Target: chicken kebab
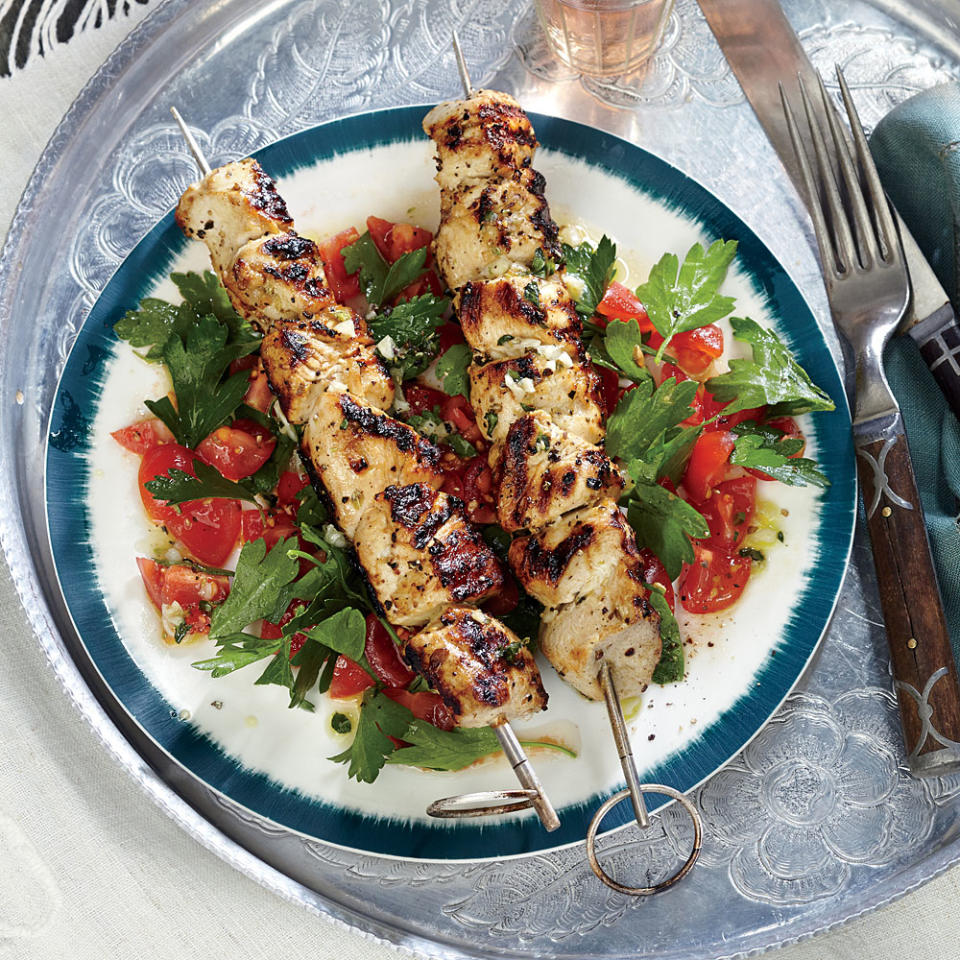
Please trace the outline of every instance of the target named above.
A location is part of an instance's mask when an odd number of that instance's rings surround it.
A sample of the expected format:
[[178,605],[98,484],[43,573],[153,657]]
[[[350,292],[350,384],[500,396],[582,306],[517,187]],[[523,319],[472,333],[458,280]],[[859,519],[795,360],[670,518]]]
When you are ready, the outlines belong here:
[[[376,354],[364,317],[332,297],[316,243],[299,235],[275,184],[255,160],[247,159],[214,169],[183,193],[175,217],[185,234],[205,242],[214,268],[237,311],[262,333],[260,358],[284,417],[301,432],[300,456],[318,494],[326,500],[339,530],[348,538],[384,617],[405,636],[401,656],[443,699],[462,728],[490,726],[509,733],[508,721],[529,716],[545,708],[547,699],[533,655],[506,626],[474,606],[502,587],[503,575],[498,560],[464,512],[463,502],[441,490],[440,449],[406,424],[386,414],[394,399],[394,384]],[[533,803],[548,830],[559,824],[513,734],[503,743],[524,786],[540,791]]]
[[561,261],[557,230],[544,195],[545,179],[531,165],[538,144],[528,117],[512,96],[482,89],[463,99],[440,104],[424,118],[423,128],[436,144],[437,179],[441,192],[441,221],[434,245],[440,273],[453,293],[455,309],[474,358],[469,370],[471,401],[478,425],[491,443],[489,457],[497,485],[496,508],[500,525],[515,536],[508,552],[512,571],[528,592],[544,606],[539,637],[541,650],[563,679],[588,698],[602,700],[601,667],[608,665],[621,695],[637,696],[647,688],[661,655],[660,619],[649,603],[643,564],[632,529],[616,503],[626,484],[623,475],[603,449],[604,424],[598,378],[582,340],[582,323],[566,286],[563,266],[549,274],[543,265]]

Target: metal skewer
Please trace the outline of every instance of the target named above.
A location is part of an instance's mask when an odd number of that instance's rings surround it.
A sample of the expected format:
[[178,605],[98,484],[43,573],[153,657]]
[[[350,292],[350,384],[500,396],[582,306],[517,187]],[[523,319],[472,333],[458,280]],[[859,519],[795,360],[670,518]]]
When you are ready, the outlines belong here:
[[[671,788],[663,785],[640,784],[626,723],[610,666],[605,662],[601,667],[599,678],[611,727],[627,789],[608,799],[596,813],[587,832],[587,853],[592,869],[605,884],[622,893],[637,895],[649,895],[674,884],[691,869],[699,855],[702,835],[702,828],[699,813],[690,801]],[[694,845],[692,853],[679,872],[667,880],[652,887],[636,888],[627,887],[609,877],[600,865],[596,855],[595,840],[602,820],[614,806],[629,795],[637,823],[641,829],[648,829],[650,820],[643,793],[663,793],[678,800],[691,816],[694,824]],[[452,42],[458,69],[466,98],[474,97],[474,91],[457,33],[453,31]],[[504,751],[513,762],[505,737],[501,736]]]
[[[560,821],[517,737],[509,723],[505,722],[494,729],[505,755],[524,789],[519,791],[498,791],[487,794],[466,795],[439,800],[428,806],[427,813],[433,816],[446,818],[480,816],[495,813],[502,813],[532,807],[537,813],[545,829],[550,833],[560,827]],[[170,111],[204,176],[209,175],[212,169],[180,113],[174,106]],[[470,83],[463,64],[460,70],[468,85]],[[503,800],[513,800],[517,802],[505,806]]]

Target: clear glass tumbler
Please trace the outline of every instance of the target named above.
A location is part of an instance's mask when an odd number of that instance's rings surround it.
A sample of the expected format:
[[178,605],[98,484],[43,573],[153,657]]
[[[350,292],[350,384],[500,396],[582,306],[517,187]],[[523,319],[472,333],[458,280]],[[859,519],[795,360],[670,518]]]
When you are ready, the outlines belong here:
[[536,0],[536,7],[542,25],[556,54],[572,69],[589,76],[612,76],[631,72],[639,67],[655,51],[661,40],[675,0]]

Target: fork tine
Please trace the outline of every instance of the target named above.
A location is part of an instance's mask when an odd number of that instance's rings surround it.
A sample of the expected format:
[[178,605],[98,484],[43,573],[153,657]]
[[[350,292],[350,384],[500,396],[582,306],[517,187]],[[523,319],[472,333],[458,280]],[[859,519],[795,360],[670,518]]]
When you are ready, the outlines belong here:
[[807,92],[802,76],[799,81],[802,100],[810,130],[820,179],[827,203],[837,255],[838,266],[844,272],[850,272],[858,262],[856,247],[853,236],[842,201],[833,167],[827,152],[819,122]]
[[864,269],[869,269],[875,261],[881,257],[871,218],[863,193],[858,174],[854,166],[846,137],[842,131],[836,109],[827,92],[822,76],[818,71],[817,76],[821,97],[851,208],[853,213],[854,226],[861,264]]
[[836,275],[837,258],[830,232],[825,219],[809,157],[801,137],[794,113],[787,97],[783,84],[779,83],[779,92],[788,129],[809,199],[809,205],[815,233],[825,271],[830,279]]
[[871,209],[876,223],[883,259],[891,263],[898,257],[899,238],[890,207],[870,151],[866,139],[860,119],[841,68],[837,64],[836,69],[841,91],[853,136],[855,149],[862,174],[866,182],[871,199]]

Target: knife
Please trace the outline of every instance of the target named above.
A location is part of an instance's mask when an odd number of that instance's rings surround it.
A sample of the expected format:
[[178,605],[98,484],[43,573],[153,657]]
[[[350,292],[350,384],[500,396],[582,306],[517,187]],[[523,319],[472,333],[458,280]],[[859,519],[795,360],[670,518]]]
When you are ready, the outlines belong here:
[[[799,102],[799,77],[803,78],[808,90],[817,88],[817,75],[778,0],[697,0],[725,56],[767,135],[802,198],[809,204],[781,106],[778,84],[782,83],[790,99]],[[911,335],[956,416],[960,419],[960,326],[948,296],[902,219],[897,217],[912,288],[912,300],[899,331]],[[814,96],[814,109],[822,114],[824,109],[818,98]]]

